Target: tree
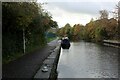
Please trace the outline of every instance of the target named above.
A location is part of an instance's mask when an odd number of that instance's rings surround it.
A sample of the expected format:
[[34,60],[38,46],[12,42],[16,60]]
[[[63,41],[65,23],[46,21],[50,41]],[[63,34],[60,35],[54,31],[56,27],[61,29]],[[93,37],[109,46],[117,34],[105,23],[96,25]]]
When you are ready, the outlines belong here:
[[95,30],[95,40],[96,42],[104,40],[106,37],[107,33],[104,27],[97,27]]
[[[114,39],[116,37],[117,37],[117,20],[113,18],[111,18],[110,20],[109,18],[109,23],[107,31],[108,35],[110,39]],[[116,39],[117,39],[117,38],[116,38]]]
[[120,2],[119,0],[117,7],[116,5],[117,8],[118,20],[117,32],[117,36],[120,41]]
[[[65,34],[66,36],[67,34],[69,38],[70,33],[70,29],[71,27],[69,23],[68,23],[64,26]],[[63,36],[64,36],[64,35],[63,34]]]
[[120,1],[119,1],[117,6],[118,12],[118,19],[120,19]]
[[106,19],[104,18],[108,19],[108,16],[109,14],[107,10],[101,10],[99,11],[100,15],[100,19]]
[[[26,48],[26,52],[30,52],[30,51],[43,46],[46,44],[45,33],[48,29],[52,27],[56,27],[57,26],[57,22],[53,21],[51,16],[46,12],[43,11],[42,6],[42,5],[35,2],[6,2],[2,3],[2,23],[3,21],[2,28],[2,33],[3,39],[2,37],[3,43],[3,59],[5,59],[7,55],[7,58],[11,58],[8,56],[12,56],[19,54],[23,54],[23,43]],[[24,42],[23,40],[24,38]]]
[[89,38],[90,39],[94,39],[95,37],[95,23],[92,19],[87,25],[86,23],[87,34],[88,32]]
[[79,24],[75,24],[73,27],[73,38],[74,40],[78,40],[82,39],[82,36],[83,34],[82,35],[83,25]]
[[58,30],[58,34],[61,38],[62,37],[66,34],[65,33],[64,27],[63,27]]

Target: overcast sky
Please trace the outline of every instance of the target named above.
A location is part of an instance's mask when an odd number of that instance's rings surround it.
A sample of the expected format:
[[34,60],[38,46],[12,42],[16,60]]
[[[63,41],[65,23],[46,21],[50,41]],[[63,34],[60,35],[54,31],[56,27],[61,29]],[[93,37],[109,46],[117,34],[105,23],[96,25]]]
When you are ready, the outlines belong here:
[[[51,13],[53,18],[53,20],[57,21],[59,26],[59,27],[63,27],[66,23],[70,23],[71,27],[72,26],[75,24],[82,24],[84,25],[90,21],[92,17],[95,20],[96,19],[100,16],[99,14],[99,10],[101,10],[105,9],[109,11],[114,11],[115,7],[115,6],[118,2],[120,0],[38,0],[38,2],[42,3],[47,2],[47,4],[43,5],[43,9],[44,9]],[[109,13],[109,17],[112,17],[112,15],[113,14]]]

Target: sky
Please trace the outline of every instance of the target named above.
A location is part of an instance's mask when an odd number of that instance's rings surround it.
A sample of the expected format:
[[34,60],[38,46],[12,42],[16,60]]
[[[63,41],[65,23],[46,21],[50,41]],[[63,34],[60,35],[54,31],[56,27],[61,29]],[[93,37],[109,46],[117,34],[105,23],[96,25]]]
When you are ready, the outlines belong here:
[[[38,4],[39,2],[42,3],[46,3],[48,4],[44,4],[42,7],[51,14],[54,21],[57,21],[59,27],[64,27],[65,25],[65,24],[69,23],[72,27],[75,24],[80,24],[85,25],[93,18],[94,20],[98,19],[100,15],[99,16],[99,12],[100,10],[104,10],[104,9],[108,11],[109,12],[111,12],[115,10],[115,7],[119,0],[37,0]],[[111,13],[109,13],[109,18],[113,17],[113,14]]]

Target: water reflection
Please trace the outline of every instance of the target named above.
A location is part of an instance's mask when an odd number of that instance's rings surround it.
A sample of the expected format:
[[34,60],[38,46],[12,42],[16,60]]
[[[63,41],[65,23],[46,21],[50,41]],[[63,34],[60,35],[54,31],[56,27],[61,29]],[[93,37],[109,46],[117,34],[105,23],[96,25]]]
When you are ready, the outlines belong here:
[[66,49],[66,50],[61,49],[61,53],[58,65],[58,78],[118,78],[118,49],[116,48],[109,47],[98,45],[94,43],[82,42],[77,42],[75,43],[71,43],[71,46],[69,50]]

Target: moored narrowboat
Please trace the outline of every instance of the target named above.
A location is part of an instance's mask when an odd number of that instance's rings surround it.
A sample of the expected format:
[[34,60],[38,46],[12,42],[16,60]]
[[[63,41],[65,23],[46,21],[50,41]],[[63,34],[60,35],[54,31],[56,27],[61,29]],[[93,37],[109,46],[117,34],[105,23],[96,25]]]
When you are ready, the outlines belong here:
[[61,47],[64,49],[69,49],[70,47],[70,43],[69,39],[63,39],[61,43]]

